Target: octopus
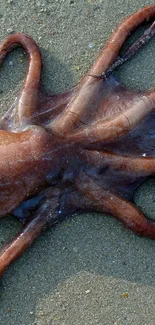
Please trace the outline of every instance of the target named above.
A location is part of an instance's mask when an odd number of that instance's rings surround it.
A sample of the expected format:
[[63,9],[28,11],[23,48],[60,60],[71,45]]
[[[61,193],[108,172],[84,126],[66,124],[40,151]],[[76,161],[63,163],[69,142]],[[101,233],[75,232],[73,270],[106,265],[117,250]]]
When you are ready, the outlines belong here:
[[28,55],[28,69],[24,85],[18,97],[10,108],[0,120],[0,216],[13,215],[23,223],[23,227],[20,233],[0,251],[0,275],[18,257],[24,252],[46,227],[51,226],[73,213],[94,211],[108,214],[114,216],[128,228],[140,235],[155,239],[155,220],[147,218],[143,213],[133,202],[133,195],[136,188],[147,178],[155,174],[155,144],[154,140],[155,116],[155,88],[144,92],[129,89],[116,78],[113,73],[117,68],[135,55],[155,34],[155,22],[151,23],[140,37],[120,56],[120,51],[127,37],[139,26],[145,22],[152,21],[155,16],[155,4],[143,8],[125,19],[112,34],[92,66],[87,73],[73,89],[57,95],[47,95],[42,92],[40,86],[40,78],[42,66],[41,54],[37,45],[31,37],[22,33],[10,34],[0,45],[0,64],[4,61],[7,54],[16,46],[22,46]]

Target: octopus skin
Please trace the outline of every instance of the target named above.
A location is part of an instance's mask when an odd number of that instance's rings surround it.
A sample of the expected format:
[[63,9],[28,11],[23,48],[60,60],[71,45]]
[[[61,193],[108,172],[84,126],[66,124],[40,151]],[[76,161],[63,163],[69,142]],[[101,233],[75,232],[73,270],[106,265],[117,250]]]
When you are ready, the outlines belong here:
[[10,243],[4,246],[0,253],[0,275],[18,257],[25,251],[47,226],[51,226],[74,212],[93,211],[107,213],[117,218],[128,228],[140,235],[155,239],[155,220],[147,219],[141,210],[137,208],[133,202],[133,195],[136,188],[147,178],[155,174],[155,148],[153,135],[155,127],[155,88],[145,92],[129,90],[112,74],[120,65],[131,59],[134,54],[152,38],[155,33],[155,23],[153,22],[140,38],[132,44],[121,58],[119,52],[129,34],[146,21],[152,21],[155,17],[155,4],[143,8],[125,19],[112,34],[93,65],[87,73],[73,89],[64,93],[52,96],[42,93],[40,89],[40,78],[42,66],[42,60],[38,46],[30,36],[21,33],[11,34],[0,44],[0,64],[4,61],[7,54],[16,46],[22,46],[26,51],[28,58],[28,69],[24,85],[16,101],[0,121],[0,216],[15,215],[23,224],[23,229]]

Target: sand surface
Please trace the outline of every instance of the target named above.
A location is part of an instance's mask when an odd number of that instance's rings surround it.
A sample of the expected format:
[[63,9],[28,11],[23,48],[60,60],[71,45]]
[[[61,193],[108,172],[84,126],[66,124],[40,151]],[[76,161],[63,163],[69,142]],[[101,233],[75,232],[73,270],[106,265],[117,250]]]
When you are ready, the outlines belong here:
[[[6,271],[0,282],[0,325],[143,325],[155,325],[155,242],[148,239],[139,237],[122,227],[119,222],[111,217],[99,214],[85,214],[68,220],[43,234],[27,252]],[[70,88],[79,81],[80,77],[84,74],[115,27],[123,18],[150,2],[142,0],[131,0],[127,1],[115,0],[61,0],[57,1],[13,0],[0,0],[0,23],[1,29],[0,40],[13,31],[25,32],[31,35],[40,46],[43,58],[44,66],[42,78],[42,87],[51,93],[56,93]],[[12,51],[0,70],[0,104],[1,112],[10,107],[24,80],[27,63],[26,57],[22,49]],[[128,85],[134,88],[143,89],[155,86],[155,67],[154,63],[155,43],[155,38],[130,62],[120,69],[117,75]],[[155,217],[155,186],[152,179],[141,186],[135,194],[136,204],[141,207],[148,216]],[[14,236],[21,226],[19,222],[10,217],[0,221],[0,241],[1,245]]]

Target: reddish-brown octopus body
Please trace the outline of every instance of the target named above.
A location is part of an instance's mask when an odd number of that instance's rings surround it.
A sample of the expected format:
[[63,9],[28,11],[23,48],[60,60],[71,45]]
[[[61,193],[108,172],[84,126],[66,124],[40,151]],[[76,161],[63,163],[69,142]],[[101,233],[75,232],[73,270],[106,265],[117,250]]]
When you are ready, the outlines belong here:
[[147,219],[139,209],[131,202],[135,188],[149,176],[155,174],[155,89],[144,93],[129,90],[118,81],[112,73],[117,67],[132,57],[155,33],[155,23],[153,23],[122,57],[118,57],[119,52],[128,35],[138,26],[145,21],[152,20],[155,16],[155,5],[144,8],[124,20],[112,35],[101,52],[94,65],[76,87],[65,93],[53,96],[43,95],[40,90],[41,57],[37,44],[26,34],[11,34],[0,46],[0,63],[14,46],[22,45],[29,57],[29,66],[24,86],[17,101],[1,120],[0,125],[0,215],[2,216],[12,213],[25,223],[22,232],[0,252],[0,275],[5,270],[7,266],[23,252],[41,232],[47,224],[52,225],[66,216],[76,211],[96,211],[108,213],[116,217],[128,227],[137,233],[155,239],[155,221]]

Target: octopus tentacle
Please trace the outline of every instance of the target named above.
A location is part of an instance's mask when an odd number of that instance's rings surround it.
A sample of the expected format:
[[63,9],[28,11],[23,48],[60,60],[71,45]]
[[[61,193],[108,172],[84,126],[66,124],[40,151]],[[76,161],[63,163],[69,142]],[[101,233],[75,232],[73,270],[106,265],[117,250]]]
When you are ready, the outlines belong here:
[[1,276],[5,269],[16,259],[25,251],[40,234],[41,232],[44,228],[47,222],[45,218],[42,217],[42,215],[38,215],[28,223],[24,228],[21,233],[19,233],[15,239],[14,239],[1,250],[0,255],[0,276]]
[[[155,103],[144,95],[137,96],[137,101],[134,101],[130,108],[124,113],[121,112],[114,117],[110,119],[104,120],[100,122],[93,123],[93,124],[86,127],[68,135],[68,139],[72,140],[84,146],[85,146],[103,141],[107,143],[117,140],[126,134],[152,112],[154,111]],[[134,113],[136,109],[136,116]]]
[[144,32],[141,37],[136,40],[122,56],[119,56],[109,68],[99,76],[95,76],[98,78],[102,78],[104,80],[115,70],[126,62],[132,58],[142,46],[150,41],[150,39],[154,36],[155,32],[155,22],[153,22],[151,26],[147,29]]
[[147,21],[152,18],[155,17],[155,7],[154,5],[150,5],[137,11],[137,12],[127,17],[124,21],[120,23],[116,29],[112,34],[110,38],[107,42],[104,47],[101,51],[95,62],[88,72],[89,75],[93,74],[98,75],[107,70],[117,58],[118,55],[127,37],[139,26],[145,21]]
[[[8,53],[15,47],[19,45],[23,47],[28,55],[29,62],[28,65],[28,69],[26,79],[18,101],[16,105],[17,106],[14,112],[13,119],[16,126],[19,127],[23,125],[31,122],[31,117],[37,109],[38,98],[38,94],[40,83],[40,76],[42,64],[40,52],[38,47],[34,40],[29,36],[25,34],[21,33],[17,33],[9,36],[0,44],[0,63],[2,63]],[[4,118],[5,121],[5,115]]]
[[112,152],[104,151],[100,152],[100,151],[85,150],[88,162],[94,166],[98,169],[102,168],[105,165],[117,170],[117,169],[122,171],[125,172],[137,175],[145,177],[148,176],[155,174],[155,158],[153,157],[139,157],[125,156],[117,154]]
[[102,89],[102,80],[94,80],[93,75],[100,75],[108,69],[116,59],[120,50],[128,35],[137,27],[146,20],[155,17],[155,6],[149,6],[140,10],[134,14],[128,17],[120,24],[116,30],[112,35],[110,39],[100,53],[96,61],[90,69],[86,75],[79,84],[79,90],[77,95],[67,108],[65,112],[56,122],[54,126],[55,130],[59,133],[68,135],[70,133],[74,130],[75,126],[81,118],[83,113],[91,106],[94,99],[99,97]]
[[96,211],[101,212],[108,213],[112,215],[118,219],[127,227],[133,231],[143,236],[147,236],[155,240],[155,220],[147,219],[143,213],[135,206],[130,202],[119,196],[109,191],[105,190],[99,186],[94,182],[92,178],[83,173],[82,174],[80,180],[82,181],[77,183],[77,187],[80,193],[82,194],[91,201],[91,208]]
[[153,88],[146,92],[145,95],[149,98],[155,102],[155,87],[153,87]]
[[[30,221],[26,224],[21,232],[11,242],[4,246],[4,247],[0,252],[0,277],[8,266],[15,260],[31,245],[33,241],[37,239],[42,231],[46,228],[49,224],[50,226],[58,222],[62,218],[64,218],[63,210],[64,206],[64,202],[66,202],[65,209],[65,214],[70,214],[78,210],[82,206],[82,210],[88,210],[89,201],[85,196],[81,196],[79,192],[75,190],[67,191],[67,193],[62,193],[59,189],[54,192],[53,188],[49,187],[41,192],[38,198],[44,198],[44,203],[36,210],[34,215]],[[23,217],[23,212],[22,212],[20,216]],[[37,206],[39,202],[36,202],[36,206]],[[29,214],[29,207],[27,211]]]
[[[15,239],[14,239],[1,250],[0,255],[0,277],[4,271],[7,267],[9,265],[23,253],[32,243],[35,239],[37,239],[40,234],[45,228],[49,221],[50,219],[50,224],[54,224],[59,218],[59,216],[57,212],[59,192],[58,190],[54,195],[53,190],[53,188],[51,191],[50,187],[47,191],[45,189],[45,195],[46,199],[45,199],[43,204],[36,210],[34,215],[30,221],[24,226],[23,230],[19,233]],[[51,197],[54,196],[56,197]]]

